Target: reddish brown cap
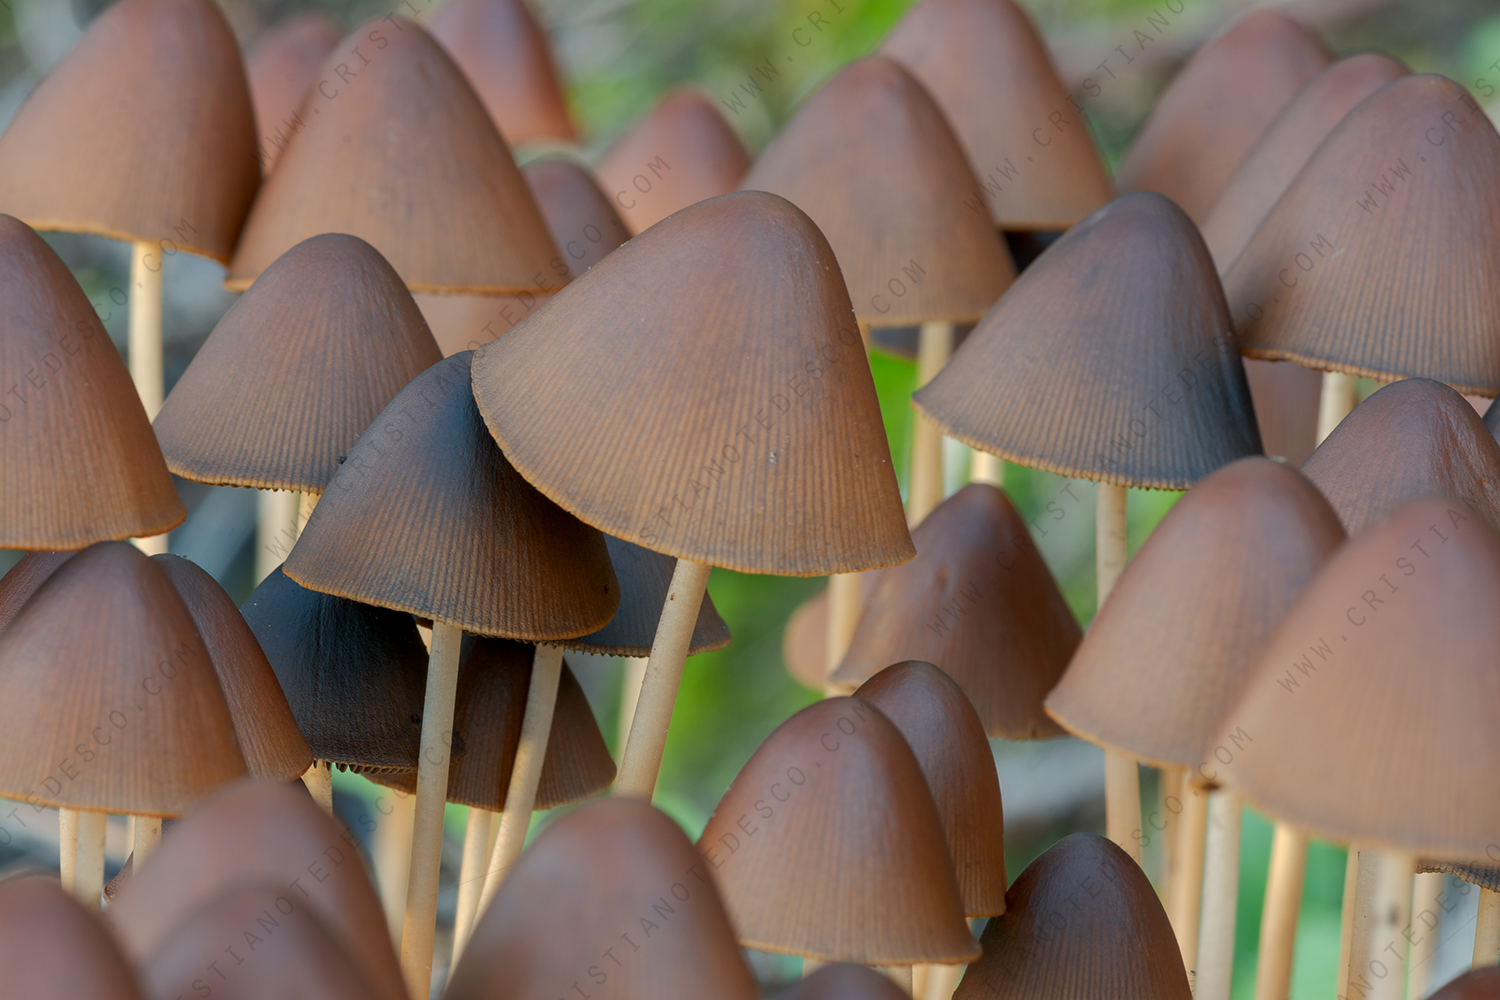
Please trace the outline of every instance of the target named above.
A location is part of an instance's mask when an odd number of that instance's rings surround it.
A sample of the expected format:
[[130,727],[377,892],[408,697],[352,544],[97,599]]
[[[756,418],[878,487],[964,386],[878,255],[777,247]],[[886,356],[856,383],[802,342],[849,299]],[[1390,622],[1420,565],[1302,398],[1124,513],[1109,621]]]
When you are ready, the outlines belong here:
[[337,25],[325,15],[314,13],[302,13],[291,16],[260,37],[248,56],[246,70],[257,130],[257,142],[263,170],[268,174],[276,159],[297,132],[306,126],[298,112],[325,59],[337,46],[341,36]]
[[0,300],[7,304],[0,317],[0,368],[15,379],[0,403],[0,547],[36,550],[78,550],[98,541],[162,534],[181,523],[186,516],[125,365],[68,267],[34,231],[12,217],[0,215]]
[[1432,1000],[1497,1000],[1500,996],[1500,967],[1486,966],[1472,969],[1455,978],[1431,995]]
[[51,878],[27,876],[0,880],[0,981],[4,981],[6,996],[36,1000],[142,1000],[143,995],[123,953],[95,914],[89,913]]
[[968,931],[941,820],[920,765],[900,731],[882,713],[860,698],[829,698],[805,708],[778,727],[755,752],[719,802],[698,843],[721,891],[742,946],[869,965],[952,964],[975,959],[979,948]]
[[694,89],[680,88],[665,95],[652,111],[617,139],[596,167],[601,186],[614,201],[631,233],[637,234],[687,206],[734,191],[750,167],[750,158],[742,143],[712,103]]
[[758,160],[741,187],[779,194],[806,211],[833,246],[859,320],[878,326],[900,326],[932,320],[974,321],[984,313],[1014,281],[1015,268],[992,223],[961,144],[931,95],[898,62],[874,55],[847,66],[810,96]]
[[910,7],[881,45],[880,52],[903,63],[937,101],[958,136],[981,184],[973,193],[985,199],[994,224],[1004,230],[1064,230],[1107,203],[1114,195],[1084,117],[1076,112],[1039,33],[1023,8],[1012,0],[924,0]]
[[64,552],[30,552],[18,561],[0,580],[0,633],[5,628],[35,592],[55,570],[77,553],[68,551]]
[[[562,641],[560,645],[580,652],[619,656],[644,657],[649,655],[669,591],[677,560],[606,534],[605,540],[621,591],[621,603],[613,619],[601,630],[576,640]],[[719,615],[709,594],[705,591],[688,650],[688,655],[720,649],[727,645],[731,638],[728,626]]]
[[1155,191],[1172,199],[1198,224],[1205,219],[1248,150],[1300,88],[1316,76],[1334,58],[1323,40],[1308,28],[1284,15],[1267,9],[1249,12],[1201,46],[1160,96],[1149,118],[1136,134],[1116,173],[1116,184],[1121,191]]

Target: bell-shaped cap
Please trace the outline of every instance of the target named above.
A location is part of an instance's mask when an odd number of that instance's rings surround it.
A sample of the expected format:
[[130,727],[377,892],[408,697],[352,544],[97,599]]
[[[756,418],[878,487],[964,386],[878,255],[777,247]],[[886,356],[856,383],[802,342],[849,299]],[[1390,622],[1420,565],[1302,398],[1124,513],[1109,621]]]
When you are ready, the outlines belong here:
[[238,886],[267,884],[280,887],[280,894],[312,911],[367,976],[372,1000],[407,1000],[382,909],[363,867],[358,837],[322,810],[301,788],[247,780],[221,792],[167,831],[159,848],[124,885],[106,913],[106,921],[129,956],[139,966],[161,952],[184,921]]
[[256,140],[263,170],[269,174],[276,159],[295,134],[307,125],[298,112],[324,61],[337,46],[341,36],[337,25],[325,15],[309,12],[291,16],[268,31],[256,42],[245,63],[256,126]]
[[1221,720],[1248,683],[1259,651],[1315,574],[1345,538],[1337,516],[1313,485],[1284,464],[1255,457],[1238,461],[1204,478],[1169,511],[1128,566],[1099,612],[1062,679],[1047,698],[1047,710],[1071,732],[1091,742],[1157,766],[1193,767],[1202,761]]
[[1381,53],[1360,53],[1334,62],[1301,88],[1251,146],[1228,181],[1202,225],[1202,234],[1221,274],[1228,270],[1261,222],[1321,142],[1347,113],[1377,89],[1410,72],[1399,60]]
[[282,881],[266,880],[227,887],[220,895],[184,916],[141,968],[141,977],[151,998],[202,996],[207,987],[218,1000],[265,1000],[269,998],[316,998],[320,1000],[365,1000],[375,994],[352,955],[299,892]]
[[967,916],[992,916],[1005,912],[1006,875],[1003,834],[1004,825],[1000,785],[993,756],[981,720],[959,685],[933,664],[907,660],[882,670],[858,689],[854,694],[873,705],[897,727],[915,754],[939,812]]
[[1334,59],[1323,40],[1306,27],[1283,14],[1269,10],[1250,11],[1200,47],[1170,83],[1135,136],[1116,172],[1116,185],[1120,191],[1154,191],[1173,199],[1195,223],[1202,224],[1246,153],[1296,93]]
[[1259,226],[1225,277],[1225,288],[1244,353],[1388,381],[1410,377],[1432,378],[1467,393],[1491,396],[1500,391],[1500,143],[1495,127],[1462,86],[1437,75],[1412,75],[1386,84],[1352,110],[1321,144]]
[[77,553],[70,551],[60,552],[31,552],[22,557],[0,580],[0,631],[1,633],[29,599],[54,572]]
[[901,1000],[909,995],[890,978],[866,966],[849,963],[834,963],[822,967],[806,977],[794,981],[771,995],[772,1000]]
[[1402,505],[1423,497],[1439,495],[1459,499],[1500,528],[1500,447],[1479,416],[1460,394],[1440,383],[1425,379],[1408,379],[1380,388],[1340,422],[1302,467],[1303,474],[1324,494],[1352,537],[1380,522]]
[[694,89],[680,88],[667,94],[654,108],[613,143],[596,168],[602,189],[613,199],[632,235],[644,231],[663,219],[690,205],[734,191],[750,168],[750,156],[734,131],[708,99]]
[[1236,705],[1219,724],[1211,764],[1218,778],[1266,813],[1323,838],[1447,859],[1482,859],[1500,824],[1500,800],[1473,792],[1500,784],[1500,688],[1494,666],[1500,623],[1492,611],[1500,601],[1500,536],[1483,518],[1457,500],[1432,497],[1409,504],[1349,541],[1321,570],[1258,656],[1255,671]]
[[[932,95],[953,127],[981,184],[973,193],[987,203],[991,219],[999,229],[1017,231],[1063,231],[1108,202],[1114,195],[1085,119],[1072,105],[1044,42],[1025,10],[1013,0],[924,0],[910,7],[882,44],[879,52],[901,62]],[[877,123],[865,122],[866,128],[879,129]]]
[[1043,700],[1066,667],[1081,638],[1080,628],[1019,514],[1001,489],[973,482],[940,504],[911,534],[919,555],[910,563],[874,574],[851,643],[831,680],[849,689],[865,681],[889,664],[911,659],[933,663],[957,683],[978,712],[987,735],[1009,739],[1042,739],[1063,734],[1043,710]]
[[443,358],[439,348],[400,277],[372,246],[357,237],[331,233],[307,239],[281,256],[232,306],[201,347],[165,401],[153,425],[171,471],[188,479],[214,484],[322,493],[359,435],[410,380]]
[[574,140],[575,132],[546,38],[528,10],[525,0],[446,0],[430,21],[430,31],[464,73],[507,143],[516,146],[537,140]]
[[[605,540],[621,591],[620,605],[613,619],[602,629],[590,635],[560,643],[563,647],[587,653],[634,657],[648,657],[668,594],[676,560],[638,545],[606,535]],[[719,615],[709,594],[705,592],[688,650],[689,655],[720,649],[727,645],[731,638],[728,626]]]
[[25,875],[0,881],[0,981],[4,982],[7,996],[32,1000],[142,1000],[143,994],[136,983],[135,975],[122,952],[96,915],[88,912],[52,879]]
[[655,551],[744,572],[810,576],[875,568],[905,561],[913,555],[866,355],[833,252],[809,218],[780,197],[743,191],[695,205],[616,250],[527,321],[475,355],[474,390],[486,423],[517,470],[555,502],[602,531]]
[[1432,1000],[1500,1000],[1500,967],[1492,966],[1482,966],[1468,971],[1452,980],[1431,995]]
[[470,353],[441,360],[416,378],[392,400],[356,442],[313,513],[283,567],[288,576],[305,587],[368,604],[412,613],[474,633],[546,642],[592,633],[610,621],[619,603],[619,589],[602,536],[548,500],[516,472],[486,431],[470,388]]
[[1225,463],[1260,451],[1260,442],[1237,343],[1212,261],[1189,217],[1168,200],[1155,194],[1124,195],[1061,236],[1021,277],[1001,302],[989,312],[947,366],[913,398],[915,405],[952,437],[1013,462],[1061,474],[1134,487],[1181,490]]
[[187,513],[172,484],[151,427],[125,365],[76,280],[57,254],[32,230],[12,217],[0,215],[0,358],[0,368],[14,379],[0,403],[0,547],[35,550],[78,550],[98,541],[162,534],[183,522]]
[[0,722],[11,749],[0,758],[0,794],[50,805],[132,815],[177,816],[215,789],[247,773],[232,718],[210,656],[187,607],[162,569],[130,544],[101,542],[64,563],[44,582],[0,636]]
[[1044,996],[1056,1000],[1090,1000],[1104,996],[1116,1000],[1189,1000],[1191,993],[1179,946],[1160,900],[1141,868],[1115,844],[1095,834],[1077,833],[1064,838],[1036,859],[1018,878],[1007,895],[1007,913],[988,922],[981,937],[983,956],[968,968],[954,996],[956,1000],[1020,1000]]
[[286,698],[258,641],[228,593],[204,570],[181,556],[163,554],[151,557],[174,586],[193,619],[217,673],[250,776],[287,783],[300,777],[314,761],[313,753],[298,728]]
[[309,237],[330,232],[356,235],[376,247],[413,291],[513,294],[534,289],[536,274],[545,273],[556,250],[505,143],[460,70],[424,30],[412,22],[394,15],[361,26],[328,57],[300,112],[303,127],[284,150],[254,205],[224,283],[233,290],[244,290],[281,255]]
[[836,697],[817,702],[783,722],[754,753],[719,802],[697,844],[720,887],[741,944],[748,948],[871,965],[952,964],[973,960],[979,949],[968,929],[940,817],[920,764],[898,728],[874,707],[860,698]]
[[555,1000],[578,984],[597,1000],[658,1000],[663,997],[715,997],[724,1000],[756,1000],[756,983],[740,952],[708,865],[674,821],[648,804],[620,797],[587,804],[548,826],[524,852],[479,921],[444,994],[445,1000]]
[[810,96],[756,162],[741,187],[781,195],[807,212],[835,250],[858,319],[875,326],[898,326],[941,320],[970,323],[982,316],[1015,279],[1015,268],[993,225],[963,147],[933,98],[902,65],[882,56],[871,56],[847,66]]
[[[37,229],[94,233],[115,239],[155,243],[163,256],[182,250],[227,262],[260,183],[253,114],[243,63],[231,28],[212,0],[127,0],[105,8],[67,55],[32,91],[0,137],[0,212],[16,216]],[[103,150],[108,150],[108,169],[99,169]]]
[[260,584],[241,610],[266,656],[300,729],[317,759],[373,770],[411,770],[417,769],[428,655],[411,615],[313,591],[296,584],[278,566]]

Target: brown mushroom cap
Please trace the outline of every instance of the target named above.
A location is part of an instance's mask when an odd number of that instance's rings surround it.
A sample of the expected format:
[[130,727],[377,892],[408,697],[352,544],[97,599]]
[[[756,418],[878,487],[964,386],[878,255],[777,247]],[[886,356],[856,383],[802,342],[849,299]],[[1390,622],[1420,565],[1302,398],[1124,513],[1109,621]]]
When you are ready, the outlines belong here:
[[1472,969],[1455,978],[1431,995],[1431,1000],[1497,1000],[1500,996],[1500,967],[1486,966]]
[[[677,560],[606,534],[605,540],[621,591],[620,605],[613,619],[599,631],[575,640],[564,641],[558,644],[580,652],[619,656],[645,657],[649,654],[668,594]],[[711,596],[705,591],[688,650],[688,655],[721,649],[730,643],[730,630],[715,608]]]
[[899,62],[873,55],[848,65],[810,96],[756,162],[740,187],[779,194],[807,212],[834,249],[859,320],[878,326],[900,326],[932,320],[971,322],[982,315],[1014,281],[1016,271],[980,197],[980,188],[959,141],[932,96]]
[[[156,243],[164,256],[183,250],[227,262],[260,183],[253,111],[239,48],[229,24],[212,0],[128,0],[107,7],[89,26],[75,47],[34,89],[0,137],[0,211],[21,218],[36,229],[95,233],[115,239]],[[108,169],[101,169],[100,152],[108,149]]]
[[35,232],[14,218],[0,214],[0,356],[0,368],[15,379],[0,406],[0,547],[33,550],[77,550],[99,541],[158,535],[182,523],[186,516],[129,373],[81,288],[61,259]]
[[257,131],[256,139],[264,173],[268,174],[280,153],[297,133],[308,124],[297,114],[325,59],[337,46],[341,36],[338,26],[326,16],[318,13],[300,13],[287,18],[259,38],[246,59],[246,70]]
[[901,1000],[908,995],[890,978],[865,966],[848,963],[832,963],[799,980],[794,981],[771,995],[772,1000]]
[[30,552],[17,562],[0,580],[0,633],[5,628],[35,592],[55,571],[77,553],[70,552]]
[[144,1000],[133,972],[117,944],[95,915],[88,912],[51,878],[21,877],[0,881],[0,982],[4,982],[6,995],[27,1000]]
[[[1500,892],[1500,867],[1492,863],[1478,863],[1450,862],[1427,859],[1417,860],[1416,872],[1431,872],[1448,874],[1494,892]],[[1491,848],[1486,854],[1487,859],[1494,860],[1494,852]]]
[[833,253],[809,218],[780,197],[743,191],[695,205],[616,250],[525,322],[475,355],[474,389],[487,425],[517,470],[555,502],[606,533],[669,555],[746,572],[813,576],[903,563],[912,553],[867,360]]

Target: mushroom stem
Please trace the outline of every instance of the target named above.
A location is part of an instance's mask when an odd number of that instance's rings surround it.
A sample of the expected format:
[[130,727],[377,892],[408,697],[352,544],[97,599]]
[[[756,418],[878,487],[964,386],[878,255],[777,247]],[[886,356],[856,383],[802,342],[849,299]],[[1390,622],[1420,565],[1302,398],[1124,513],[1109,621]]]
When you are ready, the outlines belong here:
[[1194,1000],[1230,1000],[1232,982],[1240,847],[1241,805],[1238,795],[1226,789],[1211,792],[1205,860],[1204,887],[1194,990]]
[[[1422,921],[1425,930],[1410,939],[1409,968],[1406,993],[1407,1000],[1420,1000],[1427,995],[1438,946],[1438,925],[1441,902],[1445,892],[1447,876],[1439,872],[1420,872],[1413,877],[1411,927],[1415,930],[1418,919]],[[1425,909],[1428,902],[1436,906],[1437,910]],[[1500,941],[1495,948],[1500,952]]]
[[331,765],[327,761],[315,760],[303,774],[301,780],[315,802],[325,810],[330,816],[334,815]]
[[1481,887],[1476,925],[1475,940],[1472,962],[1473,969],[1500,964],[1500,893]]
[[450,968],[456,966],[469,937],[479,910],[480,897],[486,882],[486,868],[491,849],[490,836],[496,813],[477,807],[471,807],[468,814],[460,872],[454,921],[453,942]]
[[951,1000],[964,965],[930,965],[928,971],[922,1000]]
[[1405,931],[1409,923],[1412,877],[1415,865],[1415,855],[1404,851],[1382,850],[1375,852],[1370,916],[1366,924],[1364,962],[1351,968],[1350,983],[1359,987],[1365,1000],[1401,1000],[1405,978]]
[[162,818],[137,814],[134,818],[132,838],[132,873],[139,872],[141,867],[160,844],[162,835]]
[[1275,826],[1262,918],[1254,1000],[1286,1000],[1289,994],[1293,958],[1307,854],[1307,836],[1286,822],[1278,821]]
[[999,488],[1003,488],[1004,482],[1004,461],[997,456],[986,452],[975,450],[972,455],[970,469],[970,481],[989,484]]
[[1135,759],[1107,748],[1104,752],[1105,770],[1107,836],[1127,853],[1139,865],[1141,861],[1141,819],[1139,766]]
[[289,491],[273,490],[259,490],[257,499],[258,513],[254,575],[257,585],[284,561],[296,539],[297,531],[297,494]]
[[107,814],[88,810],[79,810],[77,823],[78,841],[73,894],[85,908],[97,912],[101,909],[101,899],[104,887],[105,851],[105,838],[107,823]]
[[[859,573],[834,574],[829,577],[829,608],[828,617],[825,677],[830,677],[842,661],[852,640],[860,616],[863,595],[861,578]],[[830,689],[826,693],[831,696],[842,692]]]
[[1127,560],[1127,487],[1101,481],[1098,486],[1096,505],[1096,567],[1098,604],[1101,608],[1124,568]]
[[1321,443],[1358,404],[1356,377],[1341,373],[1329,371],[1323,373],[1322,379],[1317,430],[1317,443]]
[[709,565],[679,558],[677,562],[658,624],[629,737],[621,759],[614,794],[650,801],[658,775],[665,741],[686,658],[711,569]]
[[[945,486],[943,464],[943,434],[938,426],[922,414],[916,413],[911,448],[908,490],[908,522],[915,527],[943,500]],[[954,330],[952,323],[943,321],[926,322],[920,326],[916,381],[919,388],[931,381],[947,363],[953,352]]]
[[616,747],[622,749],[626,745],[643,681],[648,660],[646,657],[624,657],[622,664],[622,679],[620,709],[617,731]]
[[1182,783],[1182,806],[1172,847],[1174,864],[1170,879],[1169,914],[1181,952],[1185,969],[1192,970],[1196,966],[1204,879],[1204,862],[1210,791],[1185,774]]
[[429,996],[443,833],[443,825],[450,760],[457,679],[462,632],[458,626],[434,622],[422,721],[409,876],[401,945],[401,964],[408,992],[413,999]]
[[154,419],[162,404],[164,397],[162,334],[162,261],[157,247],[149,241],[132,242],[131,263],[131,286],[135,291],[129,297],[128,364],[131,376],[149,419]]
[[1343,991],[1340,995],[1347,997],[1359,970],[1365,969],[1368,963],[1366,951],[1366,928],[1371,917],[1373,884],[1375,873],[1375,859],[1373,854],[1359,851],[1358,845],[1350,844],[1344,891],[1344,917],[1340,972]]
[[59,867],[61,884],[64,890],[71,894],[74,890],[78,842],[78,810],[60,806],[58,813],[59,825]]
[[376,810],[382,814],[377,823],[373,858],[378,890],[392,940],[399,946],[404,915],[411,857],[415,796],[394,790],[388,807],[384,801],[385,793],[376,802]]

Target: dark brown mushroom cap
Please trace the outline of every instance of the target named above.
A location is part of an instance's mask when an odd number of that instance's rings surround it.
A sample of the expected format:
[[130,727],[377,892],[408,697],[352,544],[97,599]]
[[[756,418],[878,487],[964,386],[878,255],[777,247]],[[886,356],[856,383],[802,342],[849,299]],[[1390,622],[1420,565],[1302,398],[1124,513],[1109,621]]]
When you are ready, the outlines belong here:
[[4,981],[6,996],[30,1000],[143,1000],[131,966],[97,916],[88,912],[49,877],[17,877],[0,881],[0,981]]
[[865,966],[848,963],[832,963],[803,978],[794,981],[771,995],[772,1000],[901,1000],[908,995],[890,978]]
[[122,542],[99,543],[69,560],[46,580],[0,636],[0,731],[6,732],[9,750],[0,757],[0,794],[48,805],[135,815],[178,816],[215,789],[245,775],[246,767],[226,700],[207,649],[185,604],[162,569],[133,546]]
[[1001,790],[994,760],[981,720],[957,683],[933,664],[909,660],[884,669],[862,685],[854,694],[875,706],[898,728],[916,756],[939,812],[967,916],[991,916],[1005,912],[1006,878]]
[[11,383],[0,405],[0,547],[35,550],[77,550],[99,541],[158,535],[182,523],[186,515],[125,365],[76,280],[57,254],[32,230],[12,217],[0,217],[0,366]]
[[535,275],[546,272],[556,250],[506,145],[460,70],[422,27],[393,14],[358,28],[328,57],[299,114],[305,125],[282,153],[254,205],[224,283],[233,290],[244,290],[283,253],[310,237],[331,232],[355,235],[375,246],[413,291],[509,294],[535,290]]
[[650,112],[615,141],[596,168],[602,189],[613,199],[631,233],[637,234],[690,205],[734,191],[750,168],[751,159],[743,144],[712,102],[694,89],[683,87],[668,93]]
[[1388,381],[1411,377],[1432,378],[1467,393],[1494,396],[1500,386],[1500,168],[1500,135],[1463,87],[1439,75],[1411,75],[1389,82],[1359,104],[1323,141],[1261,223],[1223,281],[1244,353]]
[[336,48],[341,37],[338,26],[324,14],[302,13],[287,18],[260,37],[246,59],[246,70],[256,126],[256,140],[264,172],[269,173],[276,159],[297,132],[307,125],[298,114],[307,92],[327,56]]
[[55,570],[68,561],[76,552],[30,552],[15,564],[0,580],[0,633],[5,628],[35,592]]
[[[580,652],[608,655],[638,657],[648,657],[667,597],[676,559],[606,534],[605,540],[621,591],[620,605],[613,619],[602,630],[575,640],[564,641],[558,644]],[[730,643],[730,630],[718,613],[709,594],[705,591],[687,655],[720,649]]]
[[153,425],[171,470],[183,477],[206,483],[322,493],[359,435],[410,380],[443,358],[440,349],[400,277],[372,246],[357,237],[330,233],[308,239],[285,253],[264,272],[215,327],[165,401]]
[[864,682],[891,663],[915,659],[935,664],[957,683],[978,712],[987,735],[1013,739],[1042,739],[1063,734],[1043,709],[1043,700],[1062,674],[1080,641],[1081,630],[1020,516],[1001,489],[973,482],[943,502],[911,533],[919,554],[912,562],[873,574],[853,640],[831,680],[851,687]]
[[570,277],[576,278],[630,238],[631,234],[595,178],[585,167],[571,160],[553,158],[535,161],[525,166],[523,173],[542,213]]
[[920,765],[899,729],[874,707],[859,698],[827,698],[791,716],[761,744],[722,797],[697,844],[713,872],[742,946],[869,965],[950,964],[973,960],[979,949],[968,930],[940,817]]
[[547,827],[519,860],[478,922],[444,995],[449,1000],[554,1000],[583,982],[593,1000],[657,1000],[662,997],[715,997],[724,1000],[755,1000],[759,992],[738,947],[708,867],[673,820],[644,802],[612,797],[580,807]]
[[1486,966],[1472,969],[1455,978],[1431,995],[1432,1000],[1497,1000],[1500,996],[1500,967]]
[[158,850],[128,880],[106,912],[106,922],[137,966],[157,955],[187,918],[235,887],[273,885],[299,906],[306,905],[354,960],[369,982],[371,1000],[408,1000],[381,906],[361,861],[359,839],[321,809],[301,788],[248,780],[223,791],[167,831]]
[[1081,833],[1066,837],[1036,859],[1018,878],[1007,895],[1007,913],[989,921],[981,937],[983,956],[968,968],[955,994],[955,1000],[1019,1000],[1043,996],[1057,1000],[1187,1000],[1192,995],[1177,942],[1161,902],[1140,867],[1115,844],[1097,835]]
[[1461,395],[1443,384],[1425,379],[1406,379],[1378,389],[1345,418],[1302,466],[1302,473],[1324,494],[1351,536],[1357,535],[1412,500],[1439,495],[1461,500],[1500,528],[1500,447],[1479,416]]
[[[90,232],[116,239],[156,243],[163,256],[183,250],[225,262],[232,253],[260,181],[253,112],[239,48],[229,24],[211,0],[129,0],[104,9],[65,58],[33,90],[0,137],[0,212],[16,216],[37,229]],[[109,170],[99,170],[101,150],[109,150]]]
[[1015,268],[979,196],[980,187],[961,144],[933,98],[903,66],[883,56],[871,56],[846,66],[807,99],[756,162],[740,187],[779,194],[807,212],[834,249],[859,320],[880,326],[900,326],[932,320],[970,322],[984,314],[1014,280]]
[[1126,568],[1046,703],[1047,711],[1074,735],[1153,765],[1194,767],[1203,760],[1222,719],[1249,681],[1260,650],[1323,563],[1345,538],[1337,516],[1315,487],[1287,466],[1254,456],[1234,463],[1206,477],[1170,510]]
[[242,608],[245,619],[265,653],[299,727],[317,759],[376,770],[413,770],[417,769],[428,655],[411,615],[301,588],[278,567],[265,578]]
[[1012,0],[925,0],[910,7],[879,48],[881,53],[901,62],[932,95],[952,125],[981,183],[973,194],[986,199],[993,224],[1004,230],[1062,231],[1104,205],[1114,196],[1085,119],[1074,110],[1041,36],[1023,8]]
[[1180,490],[1222,465],[1261,449],[1239,350],[1213,263],[1193,223],[1173,203],[1156,194],[1123,195],[1064,234],[1030,266],[976,328],[948,366],[912,398],[916,406],[954,438],[1017,463],[1061,474],[1135,487]]
[[[1467,863],[1425,859],[1417,861],[1416,872],[1434,872],[1452,875],[1474,885],[1496,892],[1500,892],[1500,866],[1492,863]],[[1487,850],[1486,857],[1493,861],[1496,853],[1492,848]]]
[[571,638],[597,631],[611,619],[619,603],[619,590],[602,535],[551,503],[516,472],[486,431],[470,390],[470,354],[466,352],[439,362],[417,377],[390,402],[350,450],[283,567],[287,575],[304,587],[366,603],[412,613],[474,633],[537,641]]
[[487,425],[517,470],[555,502],[604,532],[668,555],[746,572],[804,576],[853,571],[904,562],[912,553],[867,359],[832,250],[806,215],[779,197],[743,191],[695,205],[616,250],[523,323],[475,355],[474,389]]
[[1214,774],[1262,811],[1323,838],[1450,859],[1482,859],[1500,827],[1500,800],[1473,791],[1500,783],[1500,728],[1492,723],[1500,709],[1500,676],[1494,667],[1500,624],[1492,609],[1500,602],[1500,537],[1484,519],[1457,500],[1433,498],[1413,502],[1350,540],[1320,571],[1257,658],[1255,673],[1213,739]]
[[576,136],[546,38],[522,0],[447,0],[430,21],[431,35],[443,46],[466,76],[507,143],[513,146],[544,139],[571,140]]
[[1197,223],[1203,222],[1247,151],[1298,91],[1334,59],[1323,40],[1297,21],[1271,10],[1249,12],[1199,48],[1159,98],[1150,116],[1137,133],[1116,172],[1116,187],[1122,191],[1155,191],[1175,201]]

